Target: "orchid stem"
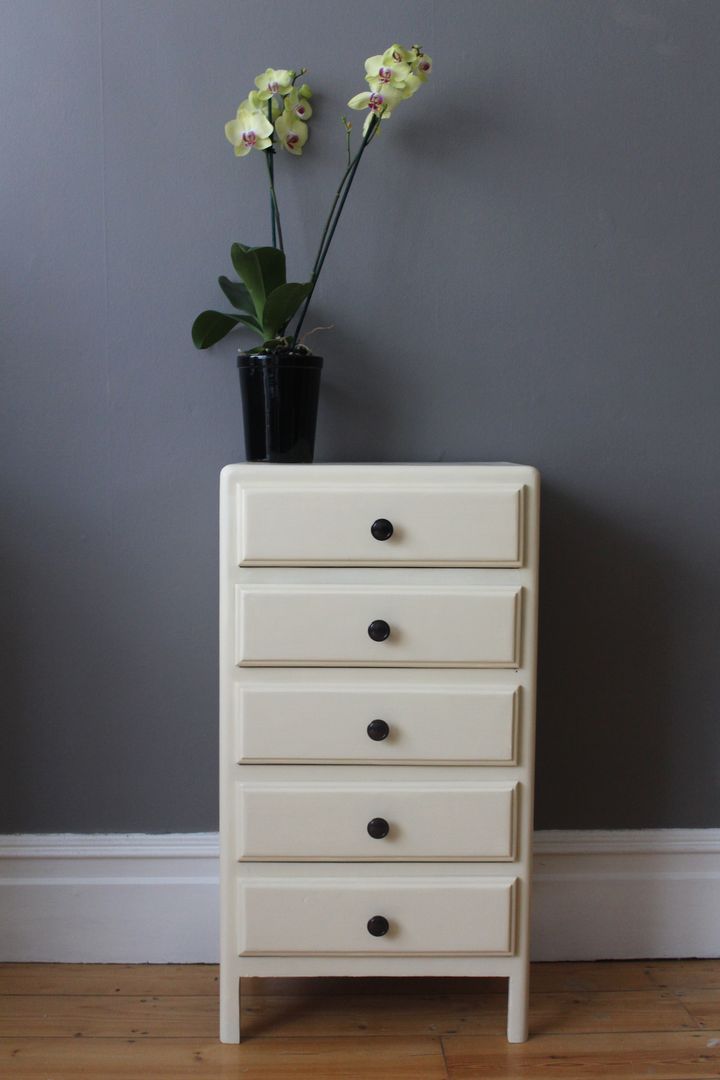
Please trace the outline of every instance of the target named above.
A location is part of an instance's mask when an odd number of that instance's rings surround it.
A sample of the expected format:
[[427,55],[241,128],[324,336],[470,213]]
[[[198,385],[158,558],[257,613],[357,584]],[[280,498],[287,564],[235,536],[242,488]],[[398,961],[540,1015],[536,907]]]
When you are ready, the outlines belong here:
[[377,114],[374,114],[355,157],[348,165],[342,177],[334,198],[321,238],[311,277],[311,287],[305,302],[293,335],[293,345],[297,343],[300,330],[304,321],[310,303],[323,265],[363,153],[376,132],[380,119]]
[[[272,146],[264,151],[267,165],[270,191],[271,224],[272,246],[275,247],[279,245],[280,250],[284,252],[283,238],[279,212],[274,183],[274,149]],[[272,124],[272,107],[270,98],[267,105],[268,119]]]

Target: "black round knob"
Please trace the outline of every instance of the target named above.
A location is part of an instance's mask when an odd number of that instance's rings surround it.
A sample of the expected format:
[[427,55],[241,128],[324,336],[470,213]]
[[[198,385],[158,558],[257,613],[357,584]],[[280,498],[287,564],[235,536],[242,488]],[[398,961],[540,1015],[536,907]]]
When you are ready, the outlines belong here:
[[372,818],[367,826],[367,832],[372,838],[381,839],[387,837],[389,830],[389,824],[384,818]]
[[379,915],[375,915],[368,920],[367,927],[368,931],[372,936],[377,937],[383,936],[389,931],[389,921],[383,916]]
[[374,620],[368,627],[368,635],[373,641],[382,642],[386,640],[390,635],[390,626],[385,620]]
[[381,741],[387,738],[389,734],[389,726],[383,719],[375,719],[370,722],[367,727],[367,733],[370,739],[374,741]]
[[394,529],[392,524],[388,519],[380,518],[373,522],[371,526],[371,533],[374,538],[379,541],[386,541],[393,535]]

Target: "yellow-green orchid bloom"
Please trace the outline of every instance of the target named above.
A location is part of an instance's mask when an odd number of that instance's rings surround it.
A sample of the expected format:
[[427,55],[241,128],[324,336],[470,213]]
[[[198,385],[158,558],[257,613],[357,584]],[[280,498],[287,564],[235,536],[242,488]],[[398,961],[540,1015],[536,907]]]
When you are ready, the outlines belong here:
[[414,94],[426,80],[432,69],[432,62],[430,57],[425,54],[416,46],[413,47],[414,56],[410,64],[410,72],[406,78],[405,84],[401,92],[403,98],[409,98]]
[[383,91],[388,88],[400,89],[404,87],[407,76],[410,72],[410,67],[409,63],[392,61],[391,63],[386,62],[385,56],[378,55],[368,58],[365,62],[366,80],[374,91]]
[[395,106],[403,97],[403,92],[391,89],[386,89],[381,92],[368,92],[355,95],[348,103],[349,107],[358,110],[368,108],[369,111],[363,126],[363,137],[367,134],[372,119],[375,114],[382,119],[389,119]]
[[405,63],[410,62],[413,57],[411,51],[397,44],[394,44],[387,49],[383,55],[383,63],[390,65],[390,64]]
[[425,81],[432,70],[432,59],[421,51],[412,65],[413,70],[421,81]]
[[423,84],[423,80],[414,72],[410,72],[408,76],[404,87],[401,92],[402,97],[405,99],[412,97]]
[[290,111],[286,110],[278,118],[275,125],[275,130],[279,138],[280,144],[289,152],[297,156],[302,155],[302,149],[308,137],[308,130],[307,125]]
[[236,118],[225,125],[225,133],[228,140],[235,147],[235,155],[241,157],[245,156],[253,149],[263,150],[271,146],[272,126],[267,117],[260,110],[252,109],[245,101],[238,109]]
[[307,98],[298,91],[294,89],[284,99],[285,110],[290,112],[301,120],[306,121],[312,116],[312,108]]
[[275,94],[286,95],[292,90],[295,72],[285,69],[276,69],[268,68],[265,72],[257,76],[255,80],[258,95],[265,101]]
[[385,118],[390,116],[394,107],[402,100],[402,94],[399,90],[387,87],[380,91],[365,92],[355,95],[348,103],[348,107],[357,110],[370,109],[371,113],[378,114]]
[[251,111],[261,111],[266,117],[268,114],[268,99],[270,102],[271,112],[271,116],[273,120],[279,115],[282,110],[282,105],[274,95],[271,99],[263,98],[261,94],[256,90],[250,92],[245,104]]

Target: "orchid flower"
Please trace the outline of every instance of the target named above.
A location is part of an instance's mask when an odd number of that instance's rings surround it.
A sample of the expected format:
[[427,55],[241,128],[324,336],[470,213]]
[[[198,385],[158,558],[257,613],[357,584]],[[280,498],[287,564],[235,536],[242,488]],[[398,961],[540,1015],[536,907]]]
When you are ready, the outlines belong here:
[[368,108],[374,113],[381,115],[386,118],[390,116],[392,111],[403,98],[399,90],[388,88],[381,91],[363,92],[356,95],[348,101],[348,107],[357,110]]
[[235,156],[244,157],[253,149],[264,150],[271,146],[272,126],[267,117],[260,110],[252,109],[248,102],[243,102],[238,109],[236,117],[225,125],[225,135],[235,149]]
[[307,121],[312,115],[312,108],[307,98],[299,91],[294,89],[284,98],[285,106],[285,110],[290,112],[303,121]]
[[255,78],[255,83],[258,94],[263,100],[267,100],[275,94],[286,95],[292,90],[295,72],[285,69],[276,69],[268,68],[265,72]]
[[268,116],[268,101],[270,101],[272,119],[276,118],[282,110],[282,105],[275,96],[269,99],[263,97],[259,91],[253,90],[248,95],[246,102],[251,111],[261,111],[264,115]]
[[383,62],[387,64],[398,63],[409,63],[414,57],[413,49],[407,49],[395,43],[387,49],[383,55]]
[[365,62],[366,74],[365,78],[373,91],[383,91],[388,88],[400,90],[405,86],[406,79],[411,69],[409,64],[404,62],[386,61],[387,54],[369,57]]
[[374,115],[381,119],[389,119],[393,109],[403,98],[403,94],[398,90],[388,88],[381,91],[365,92],[356,95],[348,102],[348,106],[355,110],[370,109],[363,126],[363,135],[367,134]]
[[413,69],[422,82],[426,81],[427,77],[431,72],[432,68],[432,61],[430,57],[420,52],[416,60],[413,64]]
[[278,118],[275,125],[275,131],[279,137],[280,145],[289,152],[297,156],[302,155],[302,149],[308,137],[308,130],[307,125],[290,111],[286,109]]

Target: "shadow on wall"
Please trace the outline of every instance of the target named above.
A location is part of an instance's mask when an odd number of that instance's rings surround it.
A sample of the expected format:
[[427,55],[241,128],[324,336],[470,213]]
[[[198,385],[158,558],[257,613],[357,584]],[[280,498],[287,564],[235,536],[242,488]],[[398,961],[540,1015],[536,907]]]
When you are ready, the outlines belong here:
[[666,822],[672,781],[672,729],[677,720],[672,701],[673,642],[671,636],[670,574],[662,551],[654,549],[651,531],[635,535],[597,514],[596,510],[547,483],[543,484],[542,502],[536,828],[645,828]]

